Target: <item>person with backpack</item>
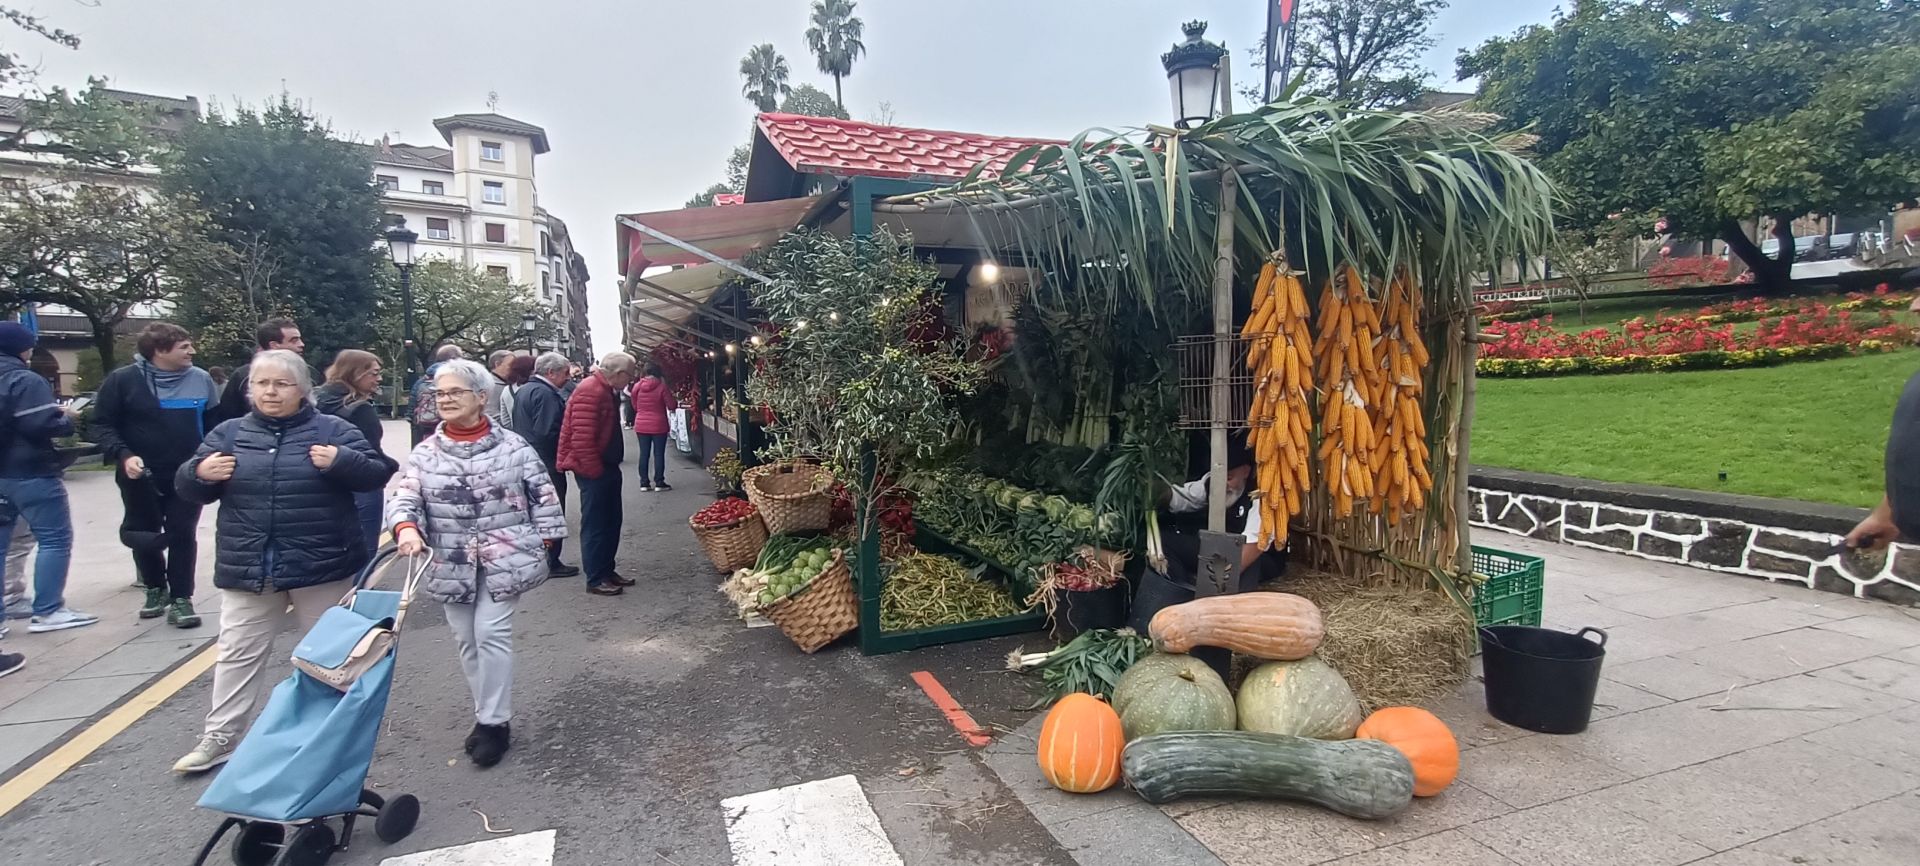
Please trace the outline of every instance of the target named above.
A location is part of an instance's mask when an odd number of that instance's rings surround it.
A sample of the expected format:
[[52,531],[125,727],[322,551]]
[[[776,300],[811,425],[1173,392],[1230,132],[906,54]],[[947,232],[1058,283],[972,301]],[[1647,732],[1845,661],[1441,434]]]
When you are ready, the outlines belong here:
[[[645,375],[633,384],[627,392],[632,410],[632,427],[637,435],[638,451],[637,467],[642,490],[648,492],[673,490],[666,480],[666,446],[670,425],[669,418],[677,404],[666,383],[661,368],[650,362],[645,369]],[[652,480],[648,478],[651,464]]]
[[[52,440],[74,433],[73,413],[56,402],[49,382],[26,364],[38,340],[34,332],[17,322],[0,322],[0,417],[10,422],[0,439],[0,546],[0,559],[11,548],[16,520],[26,520],[39,547],[34,570],[32,610],[28,631],[40,633],[93,625],[99,618],[66,607],[64,596],[70,565],[73,538],[71,512],[62,474],[65,465]],[[0,676],[17,669],[25,660],[16,654],[0,655]]]
[[413,385],[410,397],[411,447],[416,447],[436,430],[441,420],[433,392],[433,382],[440,363],[464,358],[464,353],[457,345],[445,344],[437,348],[433,355],[433,362]]
[[194,452],[207,430],[206,416],[220,398],[210,374],[192,364],[196,346],[184,327],[157,321],[140,331],[135,361],[107,375],[98,389],[92,428],[107,464],[116,467],[115,478],[125,508],[119,538],[130,550],[147,598],[138,615],[142,620],[166,615],[168,624],[182,628],[198,627],[202,620],[193,609],[200,506],[177,495],[173,474]]
[[371,559],[360,529],[354,493],[383,489],[394,470],[351,422],[319,412],[312,404],[311,371],[298,354],[272,349],[256,355],[250,368],[251,411],[244,417],[224,422],[208,434],[192,458],[181,465],[173,479],[181,497],[204,506],[219,502],[214,580],[222,595],[211,708],[197,746],[172,766],[175,773],[194,774],[212,769],[229,759],[267,683],[266,672],[273,642],[290,606],[303,634],[343,597],[343,582],[355,576]]

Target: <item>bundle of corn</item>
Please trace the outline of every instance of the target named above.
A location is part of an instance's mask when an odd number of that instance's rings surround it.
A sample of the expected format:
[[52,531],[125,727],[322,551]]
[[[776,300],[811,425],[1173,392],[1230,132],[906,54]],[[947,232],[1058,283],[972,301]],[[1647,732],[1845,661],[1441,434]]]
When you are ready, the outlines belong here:
[[1387,286],[1385,328],[1375,350],[1375,365],[1382,373],[1382,391],[1376,395],[1372,422],[1374,443],[1368,464],[1373,473],[1370,508],[1374,514],[1386,513],[1393,524],[1398,524],[1404,515],[1422,509],[1433,484],[1422,407],[1425,369],[1430,357],[1418,332],[1416,311],[1421,308],[1420,290],[1411,277],[1404,274]]
[[1374,356],[1382,325],[1376,305],[1369,299],[1358,270],[1348,264],[1327,282],[1318,305],[1321,318],[1315,351],[1320,365],[1319,380],[1324,388],[1321,427],[1322,441],[1318,455],[1333,507],[1332,516],[1337,518],[1352,515],[1356,501],[1368,501],[1375,495],[1375,472],[1370,466],[1377,443],[1373,424],[1368,418],[1369,406],[1380,403],[1387,389],[1386,374]]
[[1253,310],[1241,334],[1249,340],[1249,366],[1253,370],[1254,394],[1248,419],[1250,445],[1257,463],[1256,487],[1260,492],[1261,544],[1285,546],[1290,518],[1301,513],[1310,487],[1311,397],[1314,391],[1310,333],[1307,322],[1310,311],[1298,275],[1281,260],[1269,260],[1261,269],[1253,299]]

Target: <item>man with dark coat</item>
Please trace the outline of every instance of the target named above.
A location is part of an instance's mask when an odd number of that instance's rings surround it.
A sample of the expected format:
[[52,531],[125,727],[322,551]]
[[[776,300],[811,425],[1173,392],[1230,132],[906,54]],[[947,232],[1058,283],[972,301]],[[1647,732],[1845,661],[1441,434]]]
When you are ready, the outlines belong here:
[[[38,337],[18,322],[0,322],[0,418],[8,422],[0,439],[0,558],[10,546],[16,521],[26,520],[39,547],[34,570],[32,612],[28,631],[38,633],[88,626],[99,618],[66,607],[64,597],[72,551],[72,521],[68,495],[61,475],[65,464],[52,440],[74,433],[72,412],[56,403],[49,381],[26,364]],[[15,655],[0,654],[0,676],[16,670],[23,659]],[[7,628],[0,620],[0,634]]]
[[[546,465],[564,511],[568,489],[566,473],[557,468],[559,443],[566,403],[559,390],[560,384],[567,381],[569,361],[559,353],[547,352],[535,359],[533,377],[514,394],[513,430],[530,443]],[[580,569],[562,562],[564,539],[555,539],[547,547],[549,574],[553,577],[572,577],[580,574]]]
[[107,464],[117,467],[116,478],[125,509],[119,538],[131,549],[136,571],[147,594],[139,618],[166,616],[170,625],[190,629],[202,623],[193,606],[200,506],[176,494],[174,472],[195,453],[208,428],[206,417],[219,397],[209,373],[192,365],[195,348],[188,331],[171,323],[155,322],[138,334],[136,361],[109,374],[98,388],[93,429]]
[[566,405],[559,441],[556,468],[575,473],[582,505],[581,526],[583,567],[587,576],[587,592],[599,595],[618,595],[635,582],[616,573],[614,562],[623,520],[620,465],[624,458],[624,437],[621,432],[619,394],[633,381],[638,363],[634,357],[621,351],[603,357],[598,370],[581,381]]
[[[256,351],[285,350],[304,356],[305,341],[298,325],[291,319],[277,317],[268,319],[256,327]],[[209,429],[221,422],[245,416],[251,407],[247,392],[250,365],[242,365],[229,378],[222,392],[218,406],[206,423]]]
[[[1902,538],[1920,541],[1920,373],[1915,373],[1908,381],[1896,403],[1884,460],[1884,492],[1882,502],[1845,537],[1844,546],[1855,549],[1878,549]],[[1898,280],[1903,289],[1920,288],[1920,269],[1913,269]],[[1911,311],[1920,312],[1920,295],[1910,305]]]

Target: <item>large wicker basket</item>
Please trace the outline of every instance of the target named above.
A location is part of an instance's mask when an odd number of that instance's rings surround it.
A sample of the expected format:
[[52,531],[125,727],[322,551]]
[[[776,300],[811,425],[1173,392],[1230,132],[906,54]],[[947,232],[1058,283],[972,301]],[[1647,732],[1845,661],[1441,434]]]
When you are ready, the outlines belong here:
[[823,573],[802,589],[762,609],[762,613],[782,630],[803,652],[811,654],[858,627],[858,601],[849,566],[842,550],[836,548],[830,563]]
[[832,478],[825,468],[813,464],[786,462],[755,467],[743,473],[743,485],[749,499],[759,509],[771,536],[825,530],[830,526],[832,499]]
[[690,516],[689,525],[702,548],[717,570],[724,574],[753,565],[769,537],[769,532],[758,510],[731,523],[708,527],[699,526]]

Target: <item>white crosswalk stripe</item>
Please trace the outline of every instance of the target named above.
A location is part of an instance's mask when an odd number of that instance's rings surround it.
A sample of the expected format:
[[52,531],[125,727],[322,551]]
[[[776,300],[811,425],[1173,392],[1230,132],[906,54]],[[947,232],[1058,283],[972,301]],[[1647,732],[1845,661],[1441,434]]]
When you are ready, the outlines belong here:
[[380,866],[553,866],[556,831],[547,830],[479,841],[473,843],[384,859]]
[[735,866],[899,866],[903,862],[894,849],[859,783],[852,774],[729,798],[721,802]]

